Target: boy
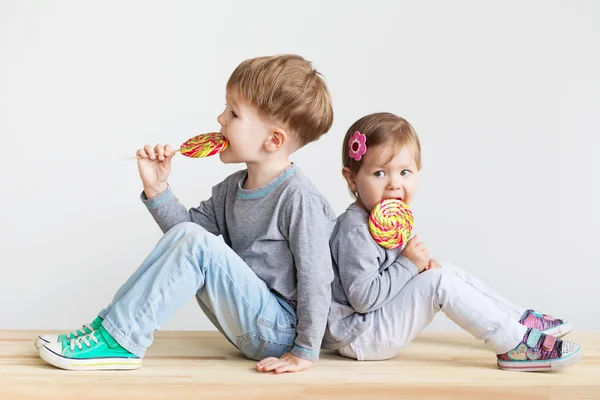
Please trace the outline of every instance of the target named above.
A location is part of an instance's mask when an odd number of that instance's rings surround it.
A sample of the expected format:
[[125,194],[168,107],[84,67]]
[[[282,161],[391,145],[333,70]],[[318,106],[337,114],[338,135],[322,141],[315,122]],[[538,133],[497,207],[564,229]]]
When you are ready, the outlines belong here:
[[[330,303],[330,284],[333,278],[328,240],[335,221],[335,214],[329,204],[300,170],[289,159],[290,154],[324,134],[331,128],[333,116],[330,94],[322,78],[307,60],[293,54],[246,60],[235,69],[227,84],[225,109],[217,119],[221,126],[221,133],[229,142],[229,147],[219,155],[224,163],[246,163],[247,169],[233,174],[214,187],[211,198],[189,211],[179,203],[167,183],[174,151],[170,146],[146,146],[138,151],[138,166],[143,186],[142,200],[165,235],[134,274],[117,292],[112,302],[92,323],[73,333],[56,336],[43,335],[36,340],[42,358],[55,366],[66,369],[139,369],[146,350],[152,342],[154,331],[193,296],[211,321],[247,358],[261,360],[256,366],[258,371],[295,372],[307,369],[318,357]],[[225,244],[215,237],[222,234]]]

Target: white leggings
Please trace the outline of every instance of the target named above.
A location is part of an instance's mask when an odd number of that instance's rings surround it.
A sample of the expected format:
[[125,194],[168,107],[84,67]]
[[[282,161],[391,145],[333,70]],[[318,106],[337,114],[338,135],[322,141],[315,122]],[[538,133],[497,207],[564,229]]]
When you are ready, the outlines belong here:
[[483,282],[461,269],[451,264],[444,263],[441,268],[434,269],[421,273],[413,279],[399,292],[397,296],[379,310],[374,311],[371,326],[353,342],[338,350],[341,355],[359,360],[381,360],[395,357],[401,349],[413,340],[432,320],[437,312],[441,310],[455,323],[478,339],[483,340],[499,355],[516,347],[523,338],[527,328],[519,323],[519,319],[525,310],[511,303],[499,295]]

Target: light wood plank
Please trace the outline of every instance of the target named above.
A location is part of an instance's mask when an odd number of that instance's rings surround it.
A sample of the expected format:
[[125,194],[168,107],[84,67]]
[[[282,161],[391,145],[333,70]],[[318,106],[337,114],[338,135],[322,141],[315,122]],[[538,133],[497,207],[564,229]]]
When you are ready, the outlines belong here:
[[276,399],[363,399],[386,398],[413,399],[532,399],[600,399],[600,332],[573,332],[568,338],[581,344],[584,350],[584,358],[576,365],[563,370],[546,373],[526,373],[502,371],[496,368],[494,355],[481,343],[464,333],[423,333],[394,360],[375,362],[359,362],[343,358],[331,352],[325,352],[318,363],[303,373],[278,375],[257,373],[254,369],[254,362],[247,360],[217,332],[157,332],[155,343],[149,350],[142,369],[134,371],[63,371],[48,365],[39,358],[33,342],[38,332],[26,331],[0,331],[0,399],[59,399],[63,400],[102,399]]

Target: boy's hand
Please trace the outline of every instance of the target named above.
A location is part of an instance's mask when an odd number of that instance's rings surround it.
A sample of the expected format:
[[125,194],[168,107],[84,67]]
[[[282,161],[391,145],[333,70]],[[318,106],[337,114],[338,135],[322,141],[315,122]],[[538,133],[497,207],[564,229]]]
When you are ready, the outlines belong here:
[[419,273],[423,272],[428,267],[430,259],[428,251],[423,243],[419,239],[418,235],[416,235],[410,239],[403,250],[401,254],[406,257],[413,262],[417,268]]
[[175,153],[170,145],[165,145],[157,144],[154,148],[148,144],[136,152],[139,172],[143,185],[145,194],[148,199],[152,198],[159,194],[167,188],[167,181],[171,171],[171,160]]
[[281,358],[269,357],[262,360],[256,364],[257,371],[264,372],[268,372],[273,371],[277,374],[287,372],[300,372],[309,368],[313,362],[298,357],[289,352],[284,354]]
[[441,264],[436,260],[432,258],[431,258],[427,267],[425,270],[427,271],[428,270],[438,268],[442,268]]

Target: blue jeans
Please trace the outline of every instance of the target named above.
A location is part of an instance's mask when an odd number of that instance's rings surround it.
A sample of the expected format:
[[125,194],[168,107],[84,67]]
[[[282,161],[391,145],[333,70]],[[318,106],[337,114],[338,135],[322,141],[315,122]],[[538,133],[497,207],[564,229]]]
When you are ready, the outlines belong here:
[[215,236],[195,223],[180,223],[167,232],[137,270],[117,292],[111,304],[98,314],[104,319],[102,325],[116,340],[119,344],[141,358],[153,341],[153,333],[177,310],[195,295],[200,306],[214,325],[248,358],[258,360],[271,356],[279,357],[293,348],[296,335],[296,317],[294,308],[270,290],[267,286],[233,250]]

